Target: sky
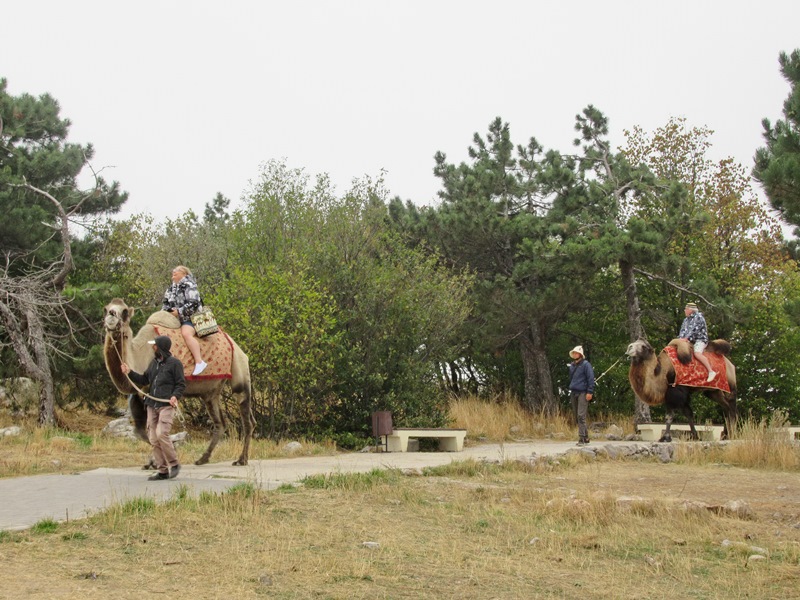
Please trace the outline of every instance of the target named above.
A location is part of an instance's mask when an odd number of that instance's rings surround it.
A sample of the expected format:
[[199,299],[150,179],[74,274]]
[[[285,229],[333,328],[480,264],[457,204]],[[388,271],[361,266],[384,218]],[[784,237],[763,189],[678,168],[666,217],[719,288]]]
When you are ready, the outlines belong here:
[[121,217],[148,212],[158,219],[175,218],[192,208],[199,215],[219,191],[237,207],[266,162],[277,159],[312,176],[327,172],[339,193],[346,192],[354,178],[383,176],[390,194],[420,205],[436,204],[439,185],[433,174],[435,152],[443,151],[453,163],[465,160],[474,132],[484,134],[497,116],[510,124],[513,142],[524,144],[533,136],[546,148],[570,150],[576,113],[592,103],[608,116],[612,144],[624,144],[623,130],[638,125],[650,132],[674,117],[686,117],[687,125],[712,128],[712,158],[732,157],[750,171],[754,152],[762,143],[762,118],[778,119],[790,88],[779,72],[778,54],[800,47],[800,1],[766,0],[640,2],[632,1],[351,1],[323,0],[209,2],[205,0],[139,1],[28,0],[4,5],[0,35],[0,77],[6,77],[11,95],[51,93],[71,123],[69,141],[95,145],[94,169],[130,193]]

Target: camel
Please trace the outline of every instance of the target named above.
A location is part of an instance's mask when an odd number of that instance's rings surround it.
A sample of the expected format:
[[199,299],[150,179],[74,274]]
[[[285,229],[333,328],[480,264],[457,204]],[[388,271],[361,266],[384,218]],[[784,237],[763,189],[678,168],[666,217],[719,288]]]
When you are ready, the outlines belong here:
[[[147,441],[146,429],[146,411],[142,399],[136,392],[132,384],[122,372],[120,366],[121,362],[125,362],[136,372],[144,372],[153,358],[152,347],[146,342],[155,338],[154,325],[178,329],[180,325],[175,317],[163,311],[155,312],[134,337],[130,324],[135,309],[127,306],[121,298],[114,298],[104,309],[104,325],[106,332],[104,347],[105,365],[115,386],[121,393],[129,395],[129,403],[136,430],[138,436]],[[250,440],[255,427],[255,420],[251,411],[251,383],[248,357],[232,339],[233,355],[230,386],[233,392],[242,395],[239,403],[243,437],[242,453],[232,465],[248,465]],[[214,449],[224,433],[225,425],[219,401],[224,379],[198,380],[187,379],[187,386],[184,396],[202,398],[213,424],[211,440],[207,449],[194,464],[201,465],[208,463]]]
[[[666,409],[665,423],[666,427],[660,441],[665,442],[671,441],[670,429],[675,411],[681,411],[689,421],[692,439],[699,439],[694,422],[694,416],[690,402],[691,395],[697,388],[675,384],[676,373],[670,358],[665,350],[656,355],[655,351],[647,341],[641,339],[629,344],[626,353],[631,359],[629,378],[632,389],[641,400],[651,406],[664,404]],[[730,345],[726,340],[718,339],[709,343],[706,351],[724,356],[727,380],[732,392],[728,393],[716,388],[701,388],[703,394],[717,402],[723,409],[728,436],[734,430],[737,418],[736,399],[736,376],[735,367],[728,358],[730,351]],[[682,364],[688,364],[694,359],[692,346],[687,340],[675,339],[668,344],[676,348],[678,359]]]

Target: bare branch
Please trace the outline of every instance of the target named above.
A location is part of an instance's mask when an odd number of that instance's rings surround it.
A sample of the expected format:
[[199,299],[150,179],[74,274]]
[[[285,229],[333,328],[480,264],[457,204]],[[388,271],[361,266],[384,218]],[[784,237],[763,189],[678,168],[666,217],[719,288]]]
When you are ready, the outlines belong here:
[[[64,258],[61,270],[56,275],[51,281],[58,291],[63,290],[68,274],[73,270],[73,261],[71,247],[68,216],[62,204],[57,199],[47,192],[36,187],[26,182],[22,184],[17,184],[13,187],[22,187],[30,190],[42,196],[50,201],[55,207],[61,223],[60,228],[64,253]],[[70,215],[74,214],[88,197],[88,195],[70,211]]]
[[688,289],[666,278],[653,274],[649,273],[638,268],[634,267],[632,270],[648,278],[648,279],[660,281],[680,291],[685,292],[700,299],[709,306],[715,307],[716,305],[694,290]]

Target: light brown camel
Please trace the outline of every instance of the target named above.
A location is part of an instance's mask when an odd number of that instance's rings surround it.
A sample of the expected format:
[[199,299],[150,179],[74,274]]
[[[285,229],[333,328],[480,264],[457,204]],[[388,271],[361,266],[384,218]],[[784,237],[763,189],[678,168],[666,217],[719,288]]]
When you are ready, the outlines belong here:
[[[130,324],[135,309],[127,306],[122,299],[114,298],[104,309],[104,325],[106,332],[104,347],[104,355],[106,367],[116,388],[123,394],[128,394],[132,417],[139,437],[146,440],[146,413],[142,399],[119,367],[123,360],[133,370],[142,374],[153,359],[152,347],[146,343],[156,337],[154,325],[178,329],[180,325],[175,317],[163,311],[155,312],[134,337]],[[251,384],[248,357],[232,339],[233,346],[232,377],[230,382],[232,391],[241,394],[240,407],[243,441],[242,453],[233,465],[247,465],[250,442],[255,425],[251,409]],[[220,397],[224,380],[220,379],[204,380],[188,380],[185,396],[202,398],[213,424],[212,435],[209,446],[195,464],[200,465],[208,463],[212,453],[225,431],[225,422],[220,406]]]
[[[699,439],[694,424],[694,416],[690,402],[691,393],[698,389],[705,395],[714,400],[722,407],[728,436],[732,434],[736,425],[737,416],[736,397],[736,374],[735,367],[728,358],[730,351],[730,344],[726,340],[718,339],[709,343],[706,352],[719,354],[724,358],[730,393],[715,388],[698,388],[675,384],[676,374],[674,366],[667,352],[663,349],[657,356],[651,345],[645,340],[640,339],[630,344],[625,352],[631,359],[629,378],[632,389],[641,400],[651,406],[664,404],[666,410],[665,421],[666,429],[660,440],[666,442],[671,441],[670,428],[675,411],[682,411],[689,421],[692,439]],[[689,364],[694,359],[692,346],[687,340],[675,339],[668,344],[675,347],[679,361],[684,364]]]

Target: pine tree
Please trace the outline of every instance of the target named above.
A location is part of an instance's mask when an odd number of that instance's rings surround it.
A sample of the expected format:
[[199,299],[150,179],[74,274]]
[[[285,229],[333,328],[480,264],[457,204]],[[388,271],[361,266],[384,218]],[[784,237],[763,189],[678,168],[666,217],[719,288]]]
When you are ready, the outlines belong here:
[[50,424],[54,422],[55,387],[52,366],[53,358],[65,355],[64,344],[75,333],[68,323],[67,300],[62,293],[74,267],[71,226],[97,215],[117,211],[127,198],[115,182],[109,185],[97,175],[92,190],[82,192],[78,187],[78,176],[93,156],[93,147],[66,142],[70,121],[59,116],[60,109],[56,100],[46,94],[37,98],[27,94],[16,97],[7,94],[7,81],[0,78],[0,215],[0,255],[3,261],[0,276],[0,348],[12,348],[21,371],[41,384],[39,422]]
[[767,118],[762,121],[766,146],[756,150],[753,177],[762,184],[773,208],[777,210],[786,221],[800,227],[800,49],[796,49],[789,56],[784,52],[780,53],[779,61],[782,74],[791,86],[790,93],[783,106],[784,119],[777,121],[773,127]]

